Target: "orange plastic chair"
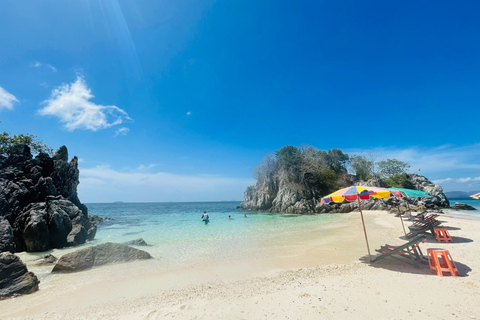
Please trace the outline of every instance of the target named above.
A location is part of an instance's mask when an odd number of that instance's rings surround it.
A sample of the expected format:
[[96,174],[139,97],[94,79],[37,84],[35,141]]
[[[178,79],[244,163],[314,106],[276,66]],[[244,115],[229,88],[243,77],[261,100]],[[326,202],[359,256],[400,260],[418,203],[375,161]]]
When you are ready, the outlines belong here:
[[434,228],[434,233],[437,241],[440,242],[444,241],[445,242],[452,242],[452,240],[448,232],[445,228]]
[[460,276],[457,268],[448,250],[442,249],[438,249],[430,248],[426,250],[430,268],[430,272],[435,273],[439,276],[443,277],[443,272],[449,272],[453,277]]

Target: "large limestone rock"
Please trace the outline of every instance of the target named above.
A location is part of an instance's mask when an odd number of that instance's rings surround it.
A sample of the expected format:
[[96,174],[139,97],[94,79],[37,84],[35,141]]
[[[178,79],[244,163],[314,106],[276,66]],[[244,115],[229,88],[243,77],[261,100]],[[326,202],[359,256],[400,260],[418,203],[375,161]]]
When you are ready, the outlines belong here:
[[[293,182],[288,179],[288,175],[281,173],[275,176],[264,177],[262,181],[257,181],[256,185],[247,187],[240,208],[248,210],[257,210],[262,211],[306,214],[311,213],[344,213],[358,210],[358,202],[346,202],[339,204],[332,203],[327,205],[321,205],[321,197],[326,195],[316,188],[314,182],[308,183],[308,179],[302,184]],[[408,199],[410,209],[422,211],[426,209],[434,209],[449,208],[449,203],[440,186],[434,184],[425,177],[415,174],[409,174],[409,177],[412,181],[416,190],[424,191],[430,194],[430,197],[418,199],[414,198]],[[361,205],[363,210],[391,210],[394,206],[391,199],[373,199],[366,201],[362,201]],[[360,184],[380,187],[381,181],[376,178]],[[345,187],[354,183],[350,176],[347,176],[344,182],[349,184],[338,187]]]
[[[89,219],[87,207],[80,202],[77,195],[77,188],[79,181],[78,159],[75,157],[68,163],[68,149],[63,145],[52,158],[47,153],[40,153],[34,159],[27,145],[17,145],[8,157],[0,157],[0,217],[5,219],[8,225],[0,219],[0,230],[6,230],[6,235],[0,232],[0,251],[29,251],[45,251],[52,248],[59,248],[81,244],[95,237],[96,229],[96,224]],[[9,229],[13,231],[13,237],[10,237]]]
[[82,271],[97,266],[114,263],[120,263],[142,259],[152,259],[151,255],[147,252],[122,244],[114,243],[107,243],[95,246],[76,251],[65,255],[60,258],[51,273],[62,273]]
[[27,294],[32,293],[38,290],[39,281],[35,275],[31,272],[28,272],[27,268],[17,256],[8,252],[0,253],[0,298],[3,298],[18,294]]

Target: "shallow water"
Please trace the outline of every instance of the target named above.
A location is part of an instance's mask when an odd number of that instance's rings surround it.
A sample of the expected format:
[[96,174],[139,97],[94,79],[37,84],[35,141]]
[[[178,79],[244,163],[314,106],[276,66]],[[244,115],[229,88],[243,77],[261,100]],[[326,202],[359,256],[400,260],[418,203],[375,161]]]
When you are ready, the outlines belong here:
[[[90,214],[110,219],[100,224],[94,241],[83,246],[89,246],[109,242],[121,243],[142,237],[150,246],[138,248],[149,252],[155,259],[155,269],[175,269],[181,267],[193,267],[207,263],[227,263],[271,255],[275,249],[286,245],[286,239],[291,239],[291,235],[307,231],[322,232],[332,227],[335,222],[339,222],[349,217],[339,214],[299,215],[287,214],[272,214],[235,209],[241,202],[198,202],[194,203],[121,203],[87,204]],[[33,259],[46,253],[22,253],[20,258],[29,264],[29,268],[44,282],[49,282],[51,266],[38,267],[30,265]],[[56,249],[49,252],[57,257],[79,249],[77,248]],[[206,226],[200,218],[205,210],[211,219]]]
[[[121,203],[87,204],[90,214],[111,218],[98,226],[97,234],[95,240],[80,247],[84,247],[109,242],[121,243],[142,237],[150,246],[138,248],[149,252],[156,259],[147,266],[159,270],[171,270],[187,267],[195,267],[210,263],[234,263],[250,259],[270,257],[287,246],[299,245],[303,240],[301,234],[314,232],[320,235],[342,223],[350,215],[334,214],[302,215],[282,214],[272,214],[235,209],[241,202],[198,202],[194,203]],[[33,266],[34,259],[46,254],[42,253],[19,253],[20,257],[45,285],[57,276],[50,274],[52,266]],[[459,218],[480,220],[480,210],[470,211],[457,211],[445,209],[444,212]],[[451,205],[458,201],[480,208],[480,200],[450,199]],[[58,257],[80,248],[55,249],[48,252]],[[202,213],[206,210],[210,217],[210,223],[206,226],[201,220]],[[313,237],[321,246],[322,236]],[[131,272],[149,272],[144,269]],[[297,242],[291,241],[298,238]]]

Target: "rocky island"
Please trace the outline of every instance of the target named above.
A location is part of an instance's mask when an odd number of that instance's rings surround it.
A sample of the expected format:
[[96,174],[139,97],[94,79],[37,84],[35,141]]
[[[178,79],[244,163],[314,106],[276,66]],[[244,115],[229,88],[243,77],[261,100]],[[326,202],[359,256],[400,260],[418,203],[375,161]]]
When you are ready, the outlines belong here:
[[[286,146],[267,157],[254,171],[254,175],[257,180],[255,185],[247,187],[240,208],[248,210],[305,214],[316,213],[350,212],[358,208],[358,202],[347,202],[339,204],[321,204],[321,198],[336,190],[353,185],[359,185],[381,187],[403,187],[416,190],[425,191],[430,196],[422,198],[408,198],[409,205],[414,210],[449,208],[449,202],[440,186],[433,183],[423,176],[404,172],[408,165],[394,159],[388,159],[377,164],[383,171],[377,174],[373,172],[374,163],[361,156],[350,157],[337,149],[321,151],[311,147],[307,148],[298,148],[291,146]],[[362,208],[369,210],[390,210],[393,206],[395,199],[374,199],[362,202]],[[348,174],[347,166],[351,167],[355,174]]]

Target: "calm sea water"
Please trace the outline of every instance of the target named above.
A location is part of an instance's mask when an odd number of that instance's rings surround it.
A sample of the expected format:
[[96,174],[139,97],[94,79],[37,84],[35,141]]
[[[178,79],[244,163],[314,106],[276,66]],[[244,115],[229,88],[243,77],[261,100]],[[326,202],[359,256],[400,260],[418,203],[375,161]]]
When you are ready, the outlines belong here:
[[[327,228],[333,222],[339,222],[346,217],[340,214],[301,215],[285,214],[272,214],[235,209],[241,202],[193,202],[191,203],[103,203],[87,204],[90,213],[105,218],[112,218],[100,224],[93,245],[108,242],[116,242],[120,243],[140,238],[144,239],[150,246],[142,248],[150,252],[153,256],[162,257],[163,261],[169,264],[183,264],[203,260],[220,259],[233,260],[257,254],[262,255],[262,248],[271,248],[289,235],[304,230],[311,230],[312,226]],[[466,203],[478,209],[474,211],[462,211],[444,210],[448,212],[466,218],[480,219],[480,200],[456,199],[450,199],[451,205],[457,202]],[[210,222],[206,226],[200,218],[205,210],[209,214]]]
[[[300,235],[310,232],[320,235],[344,224],[345,219],[349,219],[350,215],[336,214],[303,215],[283,214],[272,214],[235,209],[241,202],[192,202],[192,203],[99,203],[86,204],[91,214],[110,219],[99,225],[95,239],[81,247],[90,246],[108,242],[120,243],[141,238],[143,238],[150,246],[138,248],[149,252],[155,259],[147,264],[149,268],[166,269],[181,267],[194,267],[205,263],[218,262],[225,262],[229,263],[257,257],[269,257],[275,254],[276,250],[286,246],[299,245],[291,240],[305,241]],[[21,253],[21,259],[29,264],[29,270],[35,272],[45,287],[58,276],[50,274],[51,266],[34,266],[33,261],[46,253]],[[456,202],[466,203],[476,208],[476,211],[463,211],[443,210],[459,218],[480,220],[480,200],[456,199],[449,199],[452,206]],[[51,249],[50,253],[58,257],[80,248]],[[202,222],[201,217],[205,209],[211,218],[207,226]],[[312,237],[320,241],[322,236]]]
[[[262,248],[271,249],[272,245],[291,234],[312,226],[328,228],[330,222],[340,221],[346,217],[339,215],[309,215],[271,214],[247,211],[236,209],[240,202],[193,202],[191,203],[103,203],[87,204],[90,214],[111,218],[98,226],[97,235],[92,244],[98,244],[106,242],[116,242],[120,243],[140,238],[144,239],[150,246],[140,248],[149,252],[155,257],[161,257],[163,263],[184,265],[193,264],[198,261],[219,260],[226,260],[230,261],[254,255],[262,255]],[[206,226],[200,218],[205,210],[209,214],[210,221]]]

